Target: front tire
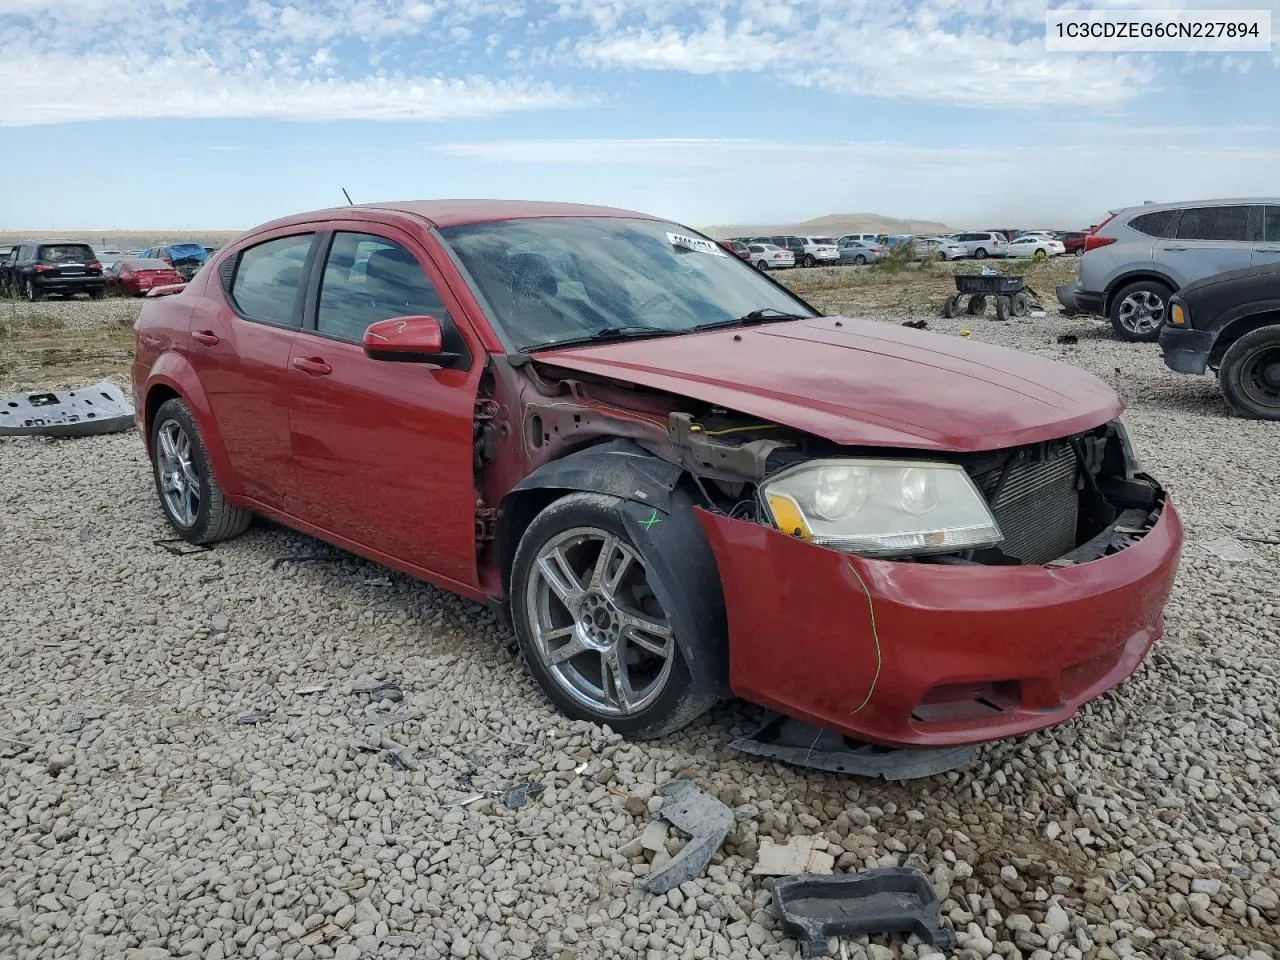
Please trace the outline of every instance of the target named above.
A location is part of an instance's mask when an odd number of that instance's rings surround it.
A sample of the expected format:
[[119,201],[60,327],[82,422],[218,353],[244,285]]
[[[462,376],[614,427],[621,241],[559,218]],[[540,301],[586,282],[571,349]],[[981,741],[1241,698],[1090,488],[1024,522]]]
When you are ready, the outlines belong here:
[[767,263],[764,259],[756,260],[756,267],[761,273],[768,272],[769,268]]
[[28,277],[25,282],[24,292],[28,302],[36,302],[42,299],[44,293],[37,289],[34,284],[32,278]]
[[[628,534],[620,512],[624,500],[596,493],[572,493],[553,503],[533,520],[517,545],[511,580],[511,617],[522,656],[531,674],[555,706],[568,717],[607,725],[629,739],[652,739],[681,729],[707,710],[718,699],[694,683],[668,615],[657,599],[657,593],[687,597],[688,584],[663,581],[666,564],[649,562]],[[705,645],[705,637],[681,637],[684,643]]]
[[1047,260],[1048,256],[1047,252],[1042,249],[1037,249],[1033,255],[1033,259],[1040,262]]
[[228,503],[214,474],[205,445],[193,416],[183,400],[175,398],[163,403],[156,413],[151,432],[151,456],[157,493],[167,520],[180,537],[194,544],[205,544],[237,536],[248,527],[252,519],[252,512]]
[[1114,329],[1121,339],[1131,342],[1153,342],[1158,340],[1164,322],[1171,290],[1159,281],[1141,280],[1123,288],[1111,299],[1110,318]]
[[979,247],[973,255],[975,259],[985,259],[989,256],[986,250],[987,249]]
[[1261,327],[1246,334],[1232,344],[1223,357],[1219,372],[1219,379],[1225,399],[1237,415],[1260,420],[1280,420],[1280,326]]

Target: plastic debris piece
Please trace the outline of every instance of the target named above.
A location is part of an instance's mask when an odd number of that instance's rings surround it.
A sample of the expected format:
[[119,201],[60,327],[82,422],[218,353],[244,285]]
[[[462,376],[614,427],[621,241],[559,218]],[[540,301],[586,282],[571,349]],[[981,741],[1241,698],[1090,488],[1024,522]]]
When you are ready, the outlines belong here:
[[770,876],[785,876],[793,874],[832,874],[835,858],[825,851],[826,842],[824,838],[810,837],[791,837],[785,845],[776,844],[771,838],[765,837],[760,840],[756,864],[751,871],[753,875]]
[[1056,342],[1060,344],[1074,345],[1078,343],[1078,336],[1073,334],[1061,334],[1056,338]]
[[1255,559],[1255,555],[1235,539],[1230,537],[1220,537],[1200,544],[1202,549],[1220,559],[1232,562],[1247,562]]
[[405,772],[411,769],[409,764],[402,758],[398,752],[392,751],[388,751],[384,757],[388,765],[398,772]]
[[211,551],[210,545],[200,544],[193,544],[179,538],[152,540],[153,544],[161,547],[171,554],[178,556],[183,556]]
[[658,791],[666,798],[658,814],[690,837],[689,841],[663,868],[650,874],[641,881],[641,887],[651,893],[662,894],[700,875],[735,823],[733,812],[721,802],[700,789],[691,780],[674,780],[663,785]]
[[300,687],[295,690],[295,694],[302,696],[324,692],[327,688],[327,684],[315,684]]
[[939,901],[928,878],[917,869],[893,867],[872,870],[857,874],[825,877],[793,876],[778,878],[774,883],[774,904],[784,928],[799,942],[802,956],[811,958],[828,956],[827,936],[901,932],[915,935],[934,946],[948,951],[956,945],[955,932],[941,921]]
[[502,802],[508,808],[514,810],[522,807],[543,793],[545,789],[545,785],[537,781],[527,781],[508,788],[502,796]]
[[926,329],[928,325],[927,320],[923,319],[917,320],[902,321],[902,326],[914,329]]
[[327,562],[339,562],[346,558],[342,555],[334,554],[316,554],[312,555],[290,555],[274,558],[271,563],[271,569],[276,569],[284,563]]
[[970,746],[931,749],[921,748],[886,748],[852,740],[835,731],[828,730],[778,714],[772,714],[755,734],[732,741],[730,747],[740,752],[804,767],[897,781],[923,778],[967,766],[976,760],[977,748]]
[[351,689],[352,694],[369,694],[374,701],[385,700],[399,702],[404,699],[403,691],[395,682],[374,680],[354,684]]
[[236,718],[236,724],[241,725],[257,725],[266,722],[270,717],[270,711],[255,711]]
[[971,331],[966,328],[959,331],[959,335],[963,337],[968,337],[971,335]]
[[117,387],[105,380],[92,385],[75,389],[5,396],[0,398],[0,436],[44,436],[70,438],[121,432],[134,427],[134,409]]
[[32,748],[31,744],[23,741],[8,737],[0,737],[0,759],[7,759],[19,756]]

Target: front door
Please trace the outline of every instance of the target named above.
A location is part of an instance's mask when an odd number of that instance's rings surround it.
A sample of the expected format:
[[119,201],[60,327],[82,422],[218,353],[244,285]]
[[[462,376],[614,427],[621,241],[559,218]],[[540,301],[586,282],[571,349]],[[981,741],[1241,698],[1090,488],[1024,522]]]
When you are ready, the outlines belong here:
[[[413,240],[387,227],[368,225],[378,233],[336,231],[317,269],[322,269],[313,312],[292,345],[290,431],[300,499],[294,515],[370,550],[452,582],[473,586],[477,584],[473,450],[474,403],[480,369],[455,322],[460,311],[449,309],[421,259],[411,251]],[[445,329],[445,349],[465,354],[455,367],[437,369],[418,363],[369,359],[360,345],[364,331],[374,321],[409,315],[434,315]]]
[[1177,284],[1183,286],[1208,276],[1250,266],[1253,255],[1253,244],[1250,227],[1252,209],[1250,205],[1219,205],[1183,208],[1175,226],[1175,237],[1156,241],[1153,253],[1154,261],[1163,265]]
[[1262,208],[1262,230],[1255,234],[1260,238],[1254,245],[1252,263],[1256,266],[1267,264],[1280,263],[1280,205],[1268,205]]
[[239,252],[227,297],[230,309],[214,298],[198,301],[190,320],[188,356],[203,387],[232,466],[245,495],[274,508],[288,509],[294,476],[288,429],[288,398],[293,379],[288,376],[290,349],[300,323],[304,268],[316,234],[305,233],[271,239]]

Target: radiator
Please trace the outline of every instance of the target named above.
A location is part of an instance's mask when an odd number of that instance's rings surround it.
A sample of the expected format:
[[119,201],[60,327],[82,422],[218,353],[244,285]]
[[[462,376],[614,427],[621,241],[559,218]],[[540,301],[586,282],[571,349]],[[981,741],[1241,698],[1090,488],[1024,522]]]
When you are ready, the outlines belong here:
[[1078,462],[1070,444],[1057,441],[1016,451],[1007,466],[975,476],[975,481],[986,496],[1005,539],[998,547],[1001,551],[1027,564],[1043,564],[1063,555],[1075,547],[1079,503],[1077,487]]

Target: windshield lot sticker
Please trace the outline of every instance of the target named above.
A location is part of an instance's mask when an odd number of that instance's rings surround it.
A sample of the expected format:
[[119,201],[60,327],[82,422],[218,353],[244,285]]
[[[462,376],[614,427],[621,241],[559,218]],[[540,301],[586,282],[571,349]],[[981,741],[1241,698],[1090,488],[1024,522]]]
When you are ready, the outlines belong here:
[[718,245],[708,240],[672,232],[667,232],[668,241],[674,246],[727,258],[727,253]]

